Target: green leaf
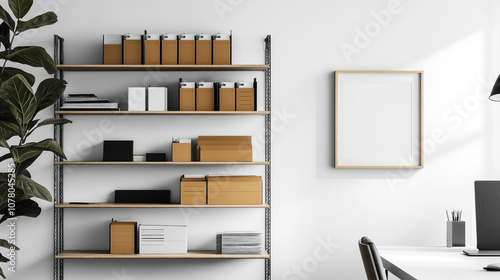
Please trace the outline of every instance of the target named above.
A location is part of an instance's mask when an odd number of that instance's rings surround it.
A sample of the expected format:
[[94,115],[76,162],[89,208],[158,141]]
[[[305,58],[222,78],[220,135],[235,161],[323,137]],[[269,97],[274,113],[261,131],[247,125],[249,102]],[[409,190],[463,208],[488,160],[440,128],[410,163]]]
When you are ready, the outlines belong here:
[[24,175],[19,175],[16,179],[16,187],[23,191],[25,193],[24,194],[51,202],[52,201],[52,197],[49,191],[43,186],[34,181],[30,178],[29,178]]
[[[0,121],[0,128],[3,128],[17,135],[20,135],[21,133],[19,126],[15,123],[14,123],[7,121]],[[13,121],[15,122],[16,120],[14,119]]]
[[6,264],[9,260],[9,259],[5,257],[1,254],[0,255],[0,262],[5,262]]
[[15,162],[22,162],[26,160],[35,156],[38,156],[41,152],[46,151],[50,151],[62,158],[66,158],[62,149],[58,143],[53,139],[49,138],[36,143],[29,143],[19,146],[12,146],[11,151],[13,158]]
[[34,75],[31,74],[24,71],[20,69],[9,67],[5,67],[1,79],[1,81],[5,81],[9,79],[17,74],[20,74],[25,77],[25,78],[31,86],[33,86],[35,82],[35,78]]
[[15,22],[9,13],[0,5],[0,19],[2,19],[7,25],[11,31],[14,31],[15,26]]
[[35,96],[31,87],[23,76],[18,74],[10,79],[2,83],[0,87],[0,98],[6,101],[10,105],[9,108],[19,124],[21,125],[29,123],[33,118],[36,111],[36,101]]
[[2,276],[5,280],[6,278],[4,274],[2,269],[0,267],[0,276]]
[[72,123],[72,121],[64,118],[58,118],[60,119],[53,118],[50,118],[46,119],[38,124],[37,128],[46,125],[50,125],[54,124],[55,125],[59,125],[63,124]]
[[48,78],[41,82],[36,91],[35,95],[37,102],[37,108],[36,113],[52,105],[59,100],[62,96],[66,87],[66,81],[52,78]]
[[4,139],[0,139],[0,147],[1,147],[5,148],[10,149],[10,147],[6,140]]
[[38,204],[34,201],[30,199],[25,199],[27,200],[23,200],[16,202],[14,215],[10,215],[7,208],[0,209],[0,214],[3,214],[2,218],[0,218],[0,223],[4,222],[6,219],[11,218],[19,216],[25,216],[34,218],[39,216],[41,212],[41,209]]
[[24,17],[28,12],[33,4],[33,0],[9,0],[8,2],[10,8],[15,16],[15,17],[19,19]]
[[57,15],[53,12],[46,12],[27,21],[19,21],[19,23],[17,29],[18,32],[23,32],[30,29],[34,29],[48,25],[51,25],[57,22]]
[[12,156],[9,152],[8,154],[6,154],[0,157],[0,162],[1,162],[10,158],[12,158]]
[[7,23],[5,21],[1,24],[0,25],[0,41],[3,45],[5,50],[6,49],[10,48],[10,29]]
[[[19,174],[23,174],[28,177],[31,178],[31,175],[27,171],[26,169],[30,166],[38,159],[40,155],[37,156],[33,157],[32,157],[18,164],[16,168],[16,172]],[[28,174],[25,174],[26,173]]]
[[14,48],[10,54],[6,56],[6,60],[7,59],[11,61],[20,63],[35,67],[43,67],[48,74],[53,74],[56,70],[55,64],[53,60],[43,47],[36,46],[32,46],[30,47],[18,47]]
[[17,250],[21,250],[15,245],[10,243],[6,240],[2,239],[0,239],[0,247],[3,247],[9,249],[12,247],[16,248],[14,249]]

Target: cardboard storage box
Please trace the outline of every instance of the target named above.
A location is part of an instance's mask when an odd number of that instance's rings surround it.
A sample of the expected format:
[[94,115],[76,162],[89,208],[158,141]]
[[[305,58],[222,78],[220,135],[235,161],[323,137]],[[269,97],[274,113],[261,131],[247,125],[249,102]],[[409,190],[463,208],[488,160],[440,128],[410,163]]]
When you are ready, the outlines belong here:
[[197,83],[196,92],[196,111],[214,111],[215,101],[214,90],[214,86],[213,82],[199,82]]
[[224,82],[220,83],[219,93],[218,104],[219,111],[235,111],[235,83],[233,82]]
[[218,34],[213,37],[215,37],[213,41],[213,62],[211,62],[215,65],[230,65],[231,63],[231,36],[228,34]]
[[122,41],[123,39],[121,34],[104,34],[103,37],[103,64],[122,64]]
[[178,44],[178,61],[179,65],[194,65],[195,63],[195,35],[191,34],[181,34],[180,37]]
[[185,178],[183,174],[180,181],[181,189],[181,204],[187,204],[194,205],[205,204],[207,203],[206,198],[206,189],[207,187],[205,178]]
[[123,64],[130,65],[138,65],[142,64],[142,42],[140,34],[125,34],[123,42]]
[[196,35],[196,64],[201,65],[208,65],[212,64],[212,36],[209,34],[198,34],[200,35]]
[[144,50],[143,53],[143,64],[150,65],[159,65],[160,63],[160,35],[158,34],[144,34],[143,37]]
[[193,82],[181,82],[183,81],[179,82],[179,111],[195,111],[196,107],[196,94],[195,83]]
[[259,176],[210,176],[207,178],[208,196],[207,204],[229,204],[233,205],[244,204],[262,204],[262,178]]
[[139,254],[187,254],[187,225],[141,225],[139,227]]
[[249,82],[240,82],[236,84],[236,111],[255,111],[255,91],[253,83]]
[[136,231],[137,227],[136,222],[121,222],[115,221],[110,224],[109,229],[109,233],[110,239],[109,243],[110,249],[110,254],[132,254],[136,253],[135,238]]
[[163,34],[161,38],[161,43],[162,61],[161,63],[165,65],[177,65],[178,63],[178,39],[176,34]]
[[192,160],[191,151],[191,139],[174,139],[172,142],[172,161],[179,162],[189,162]]
[[197,157],[199,161],[211,161],[220,162],[227,161],[248,162],[252,161],[253,156],[252,153],[252,147],[251,136],[198,136],[197,153]]

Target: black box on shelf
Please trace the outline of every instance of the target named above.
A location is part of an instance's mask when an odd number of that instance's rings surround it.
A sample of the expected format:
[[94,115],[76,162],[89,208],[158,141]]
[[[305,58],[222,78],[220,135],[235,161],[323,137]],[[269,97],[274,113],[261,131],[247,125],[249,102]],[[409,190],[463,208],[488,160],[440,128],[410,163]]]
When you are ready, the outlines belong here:
[[103,161],[133,161],[133,141],[129,140],[104,140],[103,145]]
[[164,153],[146,153],[146,161],[153,162],[157,162],[166,161],[166,154]]
[[170,203],[170,190],[115,190],[115,203],[151,203],[166,204]]

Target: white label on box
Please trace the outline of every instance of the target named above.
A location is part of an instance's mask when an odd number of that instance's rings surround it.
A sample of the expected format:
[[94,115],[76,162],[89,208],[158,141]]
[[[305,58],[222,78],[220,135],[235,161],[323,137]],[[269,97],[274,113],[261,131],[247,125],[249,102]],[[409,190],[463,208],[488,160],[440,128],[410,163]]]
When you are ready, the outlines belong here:
[[167,106],[167,88],[163,87],[149,87],[148,90],[148,111],[166,111],[168,107]]
[[195,40],[195,34],[181,34],[180,36],[180,40]]
[[206,82],[200,81],[202,82],[198,82],[197,85],[198,88],[213,88],[213,82]]
[[146,36],[146,40],[160,40],[160,35],[158,34],[147,34]]
[[128,92],[128,110],[131,111],[146,111],[146,88],[144,87],[129,87]]
[[219,33],[215,35],[215,40],[230,40],[230,36],[229,34],[225,34]]
[[195,84],[197,83],[193,82],[180,82],[180,88],[195,88]]
[[235,86],[235,82],[221,82],[220,87],[223,88],[234,88]]
[[235,85],[239,88],[253,88],[253,82],[239,82]]
[[133,34],[127,33],[129,34],[125,34],[125,40],[141,40],[141,34]]
[[105,34],[104,33],[103,38],[104,45],[121,45],[122,43],[122,35],[120,34]]
[[213,37],[209,34],[198,34],[197,36],[196,34],[196,39],[199,40],[211,40],[212,38]]
[[177,40],[178,36],[177,34],[163,34],[161,37],[162,40]]

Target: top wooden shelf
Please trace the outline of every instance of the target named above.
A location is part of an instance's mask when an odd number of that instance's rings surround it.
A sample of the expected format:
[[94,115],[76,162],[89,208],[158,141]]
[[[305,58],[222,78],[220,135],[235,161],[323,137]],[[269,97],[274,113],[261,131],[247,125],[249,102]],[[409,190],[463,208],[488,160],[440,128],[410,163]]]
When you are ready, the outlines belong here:
[[79,65],[60,64],[56,65],[57,69],[65,71],[264,71],[269,69],[269,65],[259,65],[255,64],[243,65],[105,65],[99,64]]

